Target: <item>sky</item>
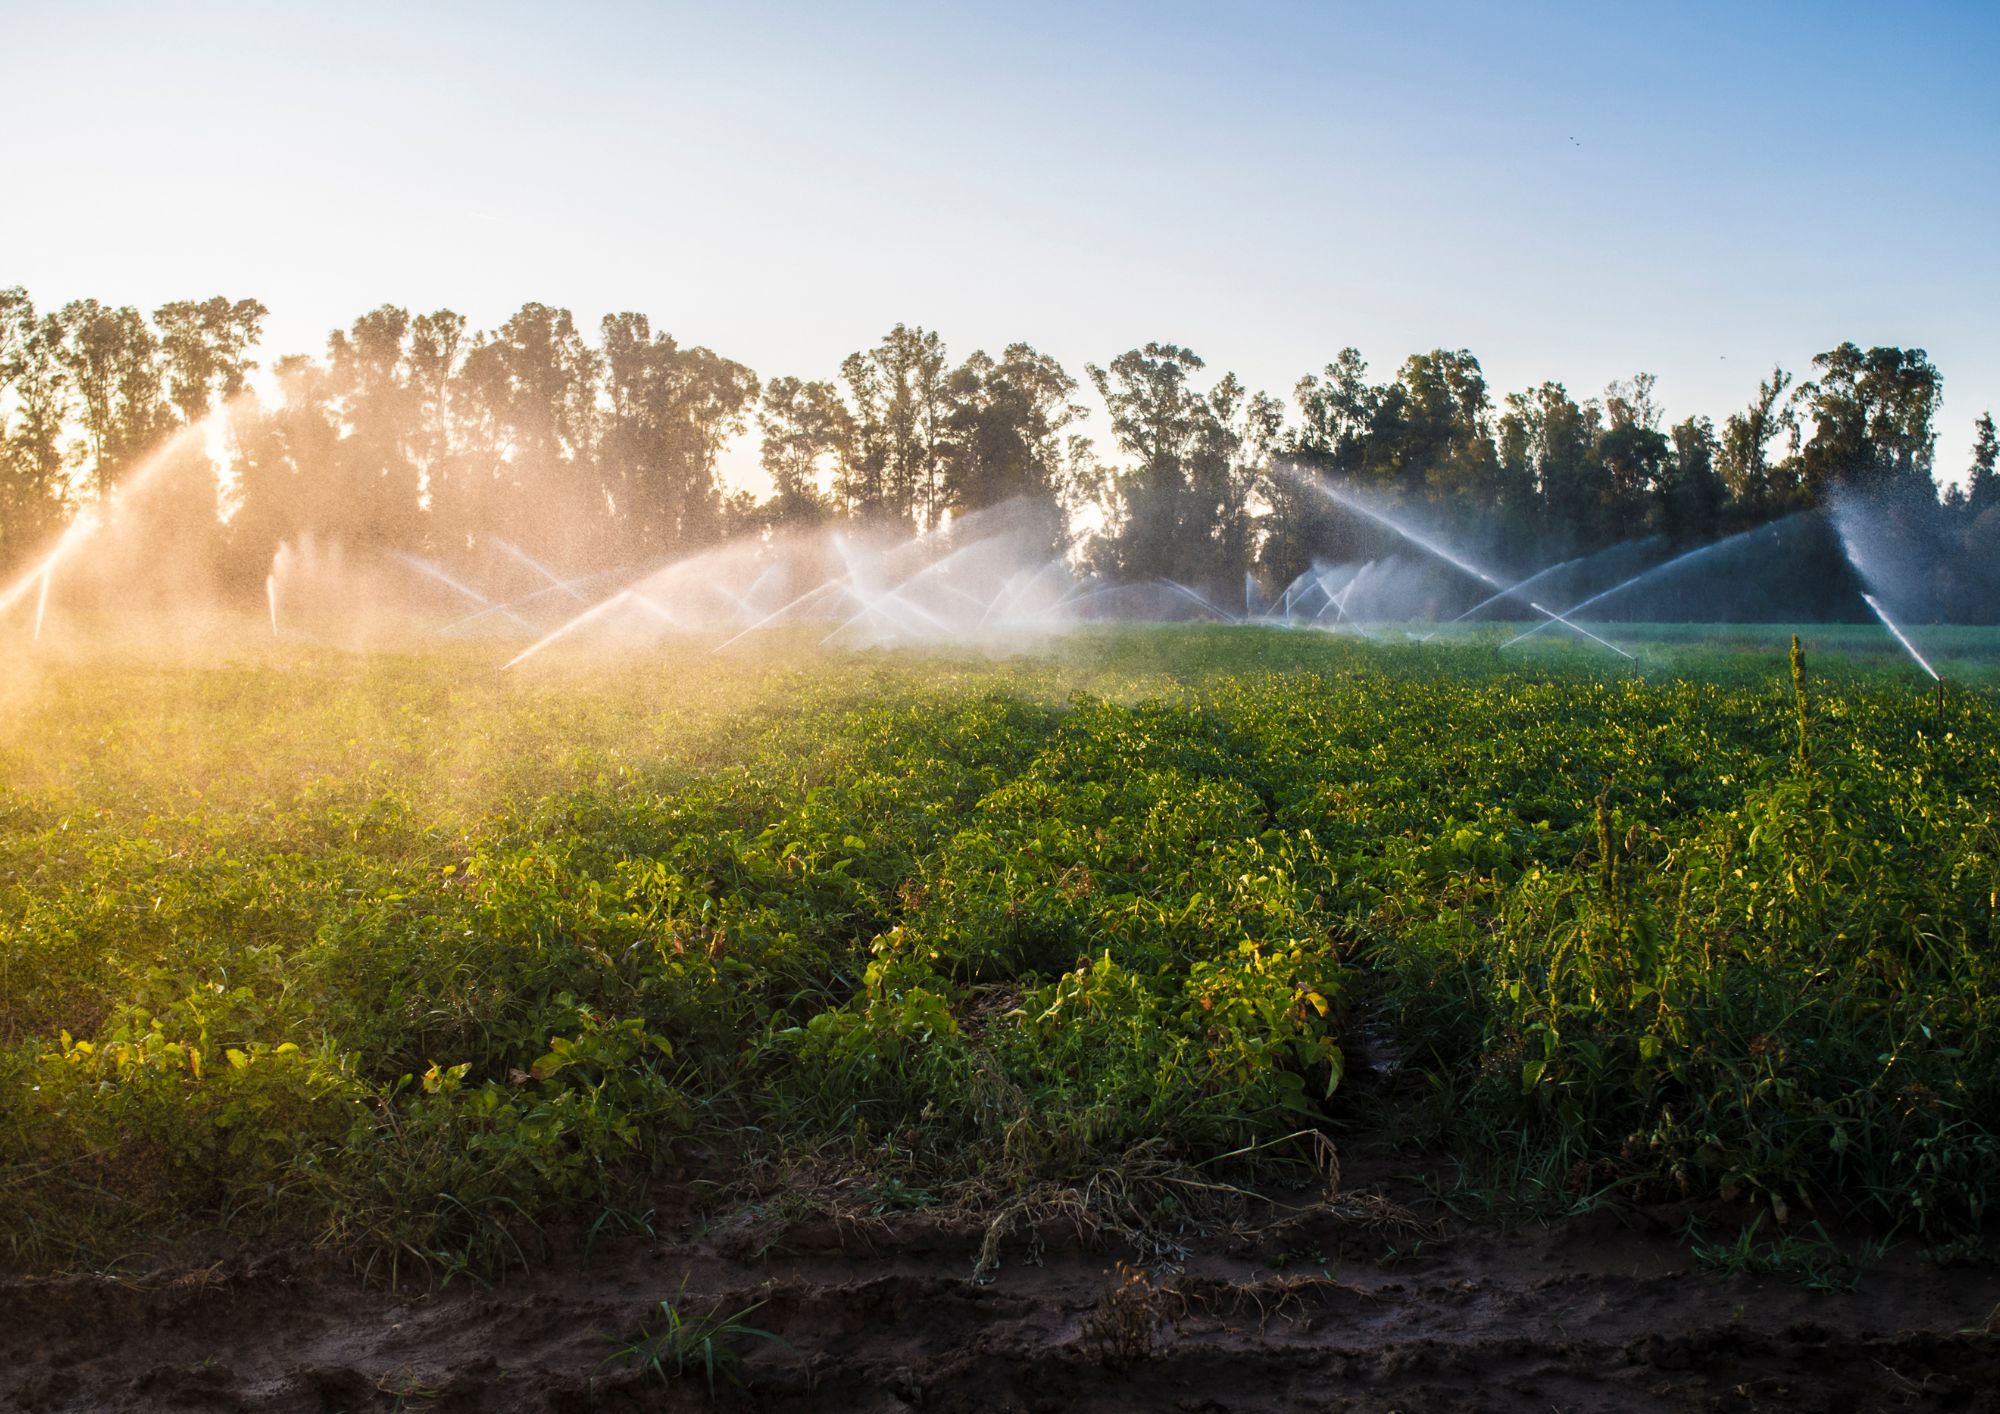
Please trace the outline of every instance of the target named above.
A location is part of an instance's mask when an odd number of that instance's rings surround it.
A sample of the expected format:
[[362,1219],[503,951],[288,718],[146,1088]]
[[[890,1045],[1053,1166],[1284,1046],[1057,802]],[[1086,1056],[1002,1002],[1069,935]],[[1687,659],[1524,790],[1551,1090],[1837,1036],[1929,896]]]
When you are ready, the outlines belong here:
[[[1178,343],[1281,396],[1352,344],[1385,380],[1409,352],[1470,348],[1499,395],[1555,379],[1581,398],[1646,369],[1671,419],[1740,409],[1775,361],[1807,377],[1811,357],[1843,340],[1924,347],[1945,375],[1938,462],[1943,479],[1963,474],[1974,418],[2000,398],[2000,3],[1816,4],[804,4],[40,3],[0,0],[0,285],[22,283],[44,308],[83,296],[142,306],[218,293],[267,303],[265,354],[323,350],[327,331],[380,304],[452,309],[491,327],[529,299],[571,308],[585,328],[618,309],[773,375],[824,377],[899,321],[938,329],[954,357],[1026,339],[1075,374],[1150,339]],[[756,485],[748,446],[731,451],[730,475]]]

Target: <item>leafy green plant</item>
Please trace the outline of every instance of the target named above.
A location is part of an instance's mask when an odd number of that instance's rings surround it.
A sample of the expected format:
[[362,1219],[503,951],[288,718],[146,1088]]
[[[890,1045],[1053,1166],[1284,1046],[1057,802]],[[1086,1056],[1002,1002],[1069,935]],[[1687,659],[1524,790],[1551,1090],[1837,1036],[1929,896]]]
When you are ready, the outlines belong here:
[[[2000,1115],[2000,715],[1990,683],[1970,680],[1939,710],[1886,670],[1821,653],[1783,689],[1784,635],[1746,627],[1730,653],[1677,648],[1640,678],[1543,646],[1526,658],[1398,653],[1351,640],[1187,628],[1096,633],[1043,660],[817,654],[801,642],[766,660],[696,655],[497,683],[480,657],[296,654],[146,666],[79,656],[0,717],[0,1250],[27,1267],[86,1264],[196,1231],[321,1241],[386,1279],[480,1276],[531,1258],[552,1232],[603,1230],[607,1214],[639,1213],[690,1149],[762,1162],[834,1154],[872,1206],[1057,1204],[1133,1162],[1230,1186],[1311,1164],[1311,1134],[1350,1122],[1350,1016],[1388,1028],[1428,1104],[1398,1106],[1395,1122],[1464,1161],[1453,1201],[1479,1213],[1562,1212],[1613,1198],[1721,1202],[1779,1219],[1900,1225],[1941,1250],[1991,1221]],[[1186,1214],[1165,1178],[1119,1219],[1170,1227]]]

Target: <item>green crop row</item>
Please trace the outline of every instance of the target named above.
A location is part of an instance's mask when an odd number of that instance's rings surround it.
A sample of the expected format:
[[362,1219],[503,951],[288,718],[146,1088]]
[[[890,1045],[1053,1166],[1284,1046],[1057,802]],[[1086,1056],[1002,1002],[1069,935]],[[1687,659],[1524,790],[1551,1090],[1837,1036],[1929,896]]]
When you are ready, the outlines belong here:
[[88,659],[53,669],[0,722],[0,1247],[28,1266],[83,1261],[193,1231],[333,1241],[392,1269],[497,1265],[542,1218],[626,1210],[675,1175],[835,1147],[900,1195],[972,1190],[995,1198],[1082,1179],[1141,1153],[1244,1179],[1307,1156],[1299,1133],[1350,1121],[1343,1040],[1360,1015],[1393,1031],[1425,1102],[1397,1110],[1413,1136],[1488,1159],[1487,1182],[1553,1174],[1562,1186],[1861,1215],[1943,1236],[1979,1226],[2000,1154],[1994,962],[2000,721],[1985,690],[1935,697],[1880,669],[1811,675],[1800,699],[1779,658],[1736,654],[1643,681],[1568,655],[1376,648],[1317,635],[1186,630],[1094,634],[1052,658],[1001,662],[914,655],[690,659],[497,677],[470,657],[237,656],[190,665]]

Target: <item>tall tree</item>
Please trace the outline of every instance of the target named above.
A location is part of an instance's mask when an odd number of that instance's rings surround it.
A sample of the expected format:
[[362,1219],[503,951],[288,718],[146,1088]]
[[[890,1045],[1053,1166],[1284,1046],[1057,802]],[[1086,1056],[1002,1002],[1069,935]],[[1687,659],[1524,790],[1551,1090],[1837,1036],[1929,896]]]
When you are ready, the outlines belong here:
[[1468,350],[1437,350],[1407,358],[1385,400],[1393,425],[1388,463],[1396,484],[1406,498],[1471,507],[1488,500],[1498,491],[1498,463],[1490,428],[1488,388],[1478,361]]
[[938,334],[898,323],[875,349],[852,354],[842,363],[841,374],[849,389],[854,429],[847,460],[835,485],[849,512],[865,520],[929,527],[937,524],[946,506],[943,477],[946,351]]
[[1287,454],[1307,465],[1351,479],[1361,470],[1361,458],[1383,403],[1383,392],[1368,385],[1366,364],[1357,348],[1347,347],[1325,368],[1322,375],[1305,375],[1295,386],[1294,395],[1302,420],[1288,441]]
[[1109,412],[1114,437],[1129,463],[1111,478],[1117,519],[1108,542],[1108,568],[1129,579],[1188,575],[1195,563],[1186,526],[1190,457],[1210,412],[1205,400],[1189,386],[1189,376],[1203,368],[1203,361],[1191,351],[1176,345],[1153,342],[1115,357],[1107,367],[1089,365],[1087,370]]
[[1663,532],[1678,545],[1708,541],[1718,534],[1727,490],[1715,468],[1717,438],[1710,418],[1691,416],[1672,428],[1673,452],[1666,481],[1659,489],[1659,524]]
[[1659,428],[1660,410],[1654,396],[1655,378],[1643,372],[1629,382],[1615,382],[1606,389],[1604,405],[1606,423],[1596,446],[1596,458],[1604,472],[1592,542],[1603,544],[1630,537],[1646,522],[1649,506],[1664,496],[1672,469],[1672,445]]
[[1968,508],[1975,516],[1995,505],[2000,505],[2000,471],[1996,471],[1996,460],[2000,458],[2000,441],[1996,441],[1995,423],[1991,413],[1982,413],[1975,423],[1975,442],[1965,490]]
[[355,536],[353,494],[338,478],[342,453],[336,394],[326,367],[305,355],[287,355],[276,360],[272,370],[279,400],[269,405],[254,402],[232,406],[233,437],[237,450],[237,473],[225,536],[229,578],[247,592],[260,591],[278,545],[308,535],[329,540],[346,540]]
[[77,394],[89,465],[86,486],[100,500],[171,425],[161,385],[157,339],[139,311],[130,307],[109,308],[89,298],[65,305],[58,316],[63,335],[56,354]]
[[14,567],[49,536],[61,512],[65,461],[61,443],[72,399],[68,376],[57,354],[64,332],[56,316],[38,315],[24,288],[0,289],[0,573]]
[[1533,390],[1509,395],[1501,422],[1500,446],[1505,465],[1514,469],[1532,485],[1545,558],[1562,558],[1603,543],[1606,475],[1596,456],[1602,413],[1595,401],[1578,405],[1561,383],[1548,382]]
[[1657,378],[1650,372],[1640,372],[1630,380],[1616,380],[1606,388],[1604,401],[1607,420],[1612,427],[1632,425],[1646,430],[1659,431],[1664,413],[1656,398]]
[[768,382],[757,419],[761,435],[761,463],[772,479],[775,491],[770,520],[781,526],[803,526],[819,522],[828,508],[821,482],[828,469],[840,466],[853,434],[853,422],[834,384],[782,376]]
[[[1007,346],[998,362],[979,350],[949,376],[946,386],[944,480],[947,499],[953,510],[973,510],[1024,497],[1057,513],[1065,494],[1067,433],[1086,413],[1073,399],[1077,385],[1056,360],[1022,342]],[[1060,526],[1060,514],[1052,514],[1052,525]]]
[[1782,500],[1789,499],[1792,477],[1788,469],[1771,461],[1770,443],[1782,433],[1797,437],[1797,416],[1786,396],[1794,381],[1791,373],[1775,365],[1770,376],[1760,382],[1757,395],[1746,410],[1727,417],[1718,444],[1716,466],[1743,521],[1754,522],[1771,514]]
[[1307,374],[1294,385],[1294,400],[1300,415],[1298,424],[1283,433],[1274,454],[1280,471],[1266,478],[1261,492],[1264,504],[1258,558],[1265,579],[1274,590],[1289,585],[1319,558],[1348,559],[1355,539],[1351,515],[1291,470],[1328,476],[1349,484],[1363,480],[1364,464],[1384,394],[1367,382],[1367,364],[1358,350],[1348,346],[1319,374]]
[[596,463],[599,357],[578,333],[571,311],[529,302],[497,330],[477,336],[465,357],[458,382],[466,426],[480,447],[469,459],[457,495],[458,511],[476,530],[502,533],[540,543],[557,542],[580,558],[601,550],[612,531],[613,502]]
[[1183,517],[1183,538],[1188,548],[1188,572],[1199,581],[1219,589],[1227,586],[1249,566],[1254,537],[1250,501],[1264,482],[1283,424],[1283,404],[1266,393],[1251,393],[1233,374],[1225,373],[1204,399],[1206,414],[1198,419],[1188,461],[1188,495]]
[[407,445],[416,410],[407,353],[411,319],[403,308],[385,305],[358,317],[347,331],[336,330],[329,336],[327,389],[335,399],[334,409],[345,434],[336,446],[334,464],[325,470],[341,489],[343,498],[342,535],[362,542],[414,547],[424,539],[420,507],[420,474]]
[[207,414],[215,398],[232,399],[242,391],[246,374],[257,366],[248,357],[248,350],[258,342],[267,308],[252,298],[232,302],[217,295],[205,301],[175,301],[162,306],[153,314],[165,363],[165,392],[184,424],[191,424]]
[[1813,359],[1816,377],[1801,386],[1800,395],[1814,426],[1803,448],[1799,464],[1805,489],[1816,497],[1838,481],[1851,481],[1869,488],[1919,487],[1935,498],[1933,417],[1942,391],[1942,378],[1923,350],[1880,346],[1865,351],[1849,341]]
[[420,502],[431,518],[432,539],[444,544],[466,527],[452,524],[450,492],[458,449],[454,437],[452,395],[459,369],[466,327],[466,318],[446,308],[416,317],[411,324],[406,360],[413,421],[405,440],[411,464],[416,468]]
[[749,369],[701,347],[681,348],[668,333],[654,335],[644,314],[624,313],[605,317],[602,328],[608,403],[603,438],[606,485],[629,538],[646,553],[672,552],[712,539],[719,527],[722,503],[715,472],[718,456],[726,441],[744,429],[746,412],[758,399],[758,381]]

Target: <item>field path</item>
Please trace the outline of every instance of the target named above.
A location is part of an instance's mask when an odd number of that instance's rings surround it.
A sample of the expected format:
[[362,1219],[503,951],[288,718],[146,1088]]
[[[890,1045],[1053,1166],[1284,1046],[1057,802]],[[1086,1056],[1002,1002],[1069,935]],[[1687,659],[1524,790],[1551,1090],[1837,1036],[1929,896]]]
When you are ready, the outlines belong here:
[[486,1289],[462,1281],[426,1294],[391,1293],[278,1255],[144,1281],[74,1278],[0,1284],[0,1404],[21,1410],[564,1411],[709,1407],[699,1375],[669,1385],[608,1355],[667,1296],[694,1313],[765,1303],[748,1323],[776,1330],[787,1344],[744,1343],[744,1391],[720,1390],[720,1406],[794,1410],[1219,1410],[1484,1411],[2000,1409],[2000,1272],[1940,1270],[1895,1257],[1861,1274],[1857,1291],[1820,1293],[1772,1279],[1720,1278],[1694,1269],[1661,1215],[1605,1210],[1551,1229],[1455,1231],[1422,1243],[1388,1236],[1365,1212],[1343,1205],[1252,1238],[1202,1240],[1183,1262],[1128,1279],[1112,1246],[1092,1251],[1058,1226],[1011,1243],[988,1281],[971,1280],[981,1231],[910,1215],[891,1224],[808,1222],[776,1233],[748,1225],[601,1246],[589,1260],[555,1260]]

